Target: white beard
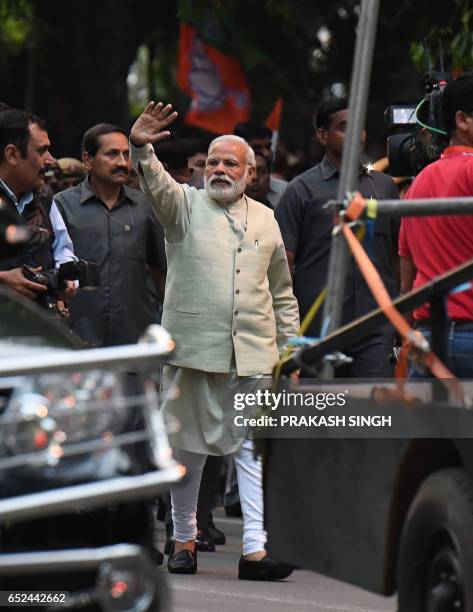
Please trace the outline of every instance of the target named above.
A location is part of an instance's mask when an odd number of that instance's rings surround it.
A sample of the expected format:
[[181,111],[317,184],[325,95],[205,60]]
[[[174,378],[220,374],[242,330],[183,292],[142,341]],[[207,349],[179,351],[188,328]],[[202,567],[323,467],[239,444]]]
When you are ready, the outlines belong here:
[[[229,205],[234,203],[239,200],[245,189],[247,184],[247,170],[244,175],[240,180],[236,181],[232,180],[230,177],[221,175],[213,176],[209,179],[205,176],[204,179],[204,186],[208,195],[220,205]],[[228,184],[215,186],[211,185],[217,180],[224,180]]]

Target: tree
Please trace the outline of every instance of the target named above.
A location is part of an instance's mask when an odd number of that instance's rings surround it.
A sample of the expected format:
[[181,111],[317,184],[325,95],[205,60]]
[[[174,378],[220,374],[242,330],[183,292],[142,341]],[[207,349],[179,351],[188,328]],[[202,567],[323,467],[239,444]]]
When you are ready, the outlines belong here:
[[[23,49],[9,60],[8,67],[2,66],[4,73],[8,71],[10,83],[7,102],[12,105],[27,106],[48,120],[53,152],[58,156],[67,155],[79,156],[80,136],[91,125],[104,121],[128,127],[130,120],[127,95],[127,77],[138,48],[150,31],[159,29],[165,36],[177,38],[176,6],[174,2],[158,3],[148,0],[102,0],[98,2],[83,0],[79,3],[49,0],[32,4],[22,1],[4,3],[10,12],[21,13],[30,26]],[[27,79],[28,66],[34,59],[34,81]],[[12,62],[16,67],[12,74]],[[27,96],[28,87],[32,92]]]
[[[311,129],[314,108],[326,95],[349,86],[359,7],[357,0],[338,0],[321,4],[306,0],[100,0],[34,2],[30,0],[0,0],[0,79],[4,100],[11,105],[30,108],[48,120],[55,155],[79,155],[80,136],[90,126],[101,121],[114,122],[126,128],[130,122],[126,77],[141,45],[145,45],[149,57],[148,88],[174,103],[183,116],[189,99],[176,88],[174,77],[178,37],[178,20],[182,18],[201,19],[206,12],[223,18],[229,35],[225,45],[244,64],[252,90],[254,119],[263,120],[278,97],[284,98],[282,137],[293,147],[307,147],[313,133]],[[452,52],[464,56],[463,68],[471,59],[468,0],[417,0],[404,0],[400,3],[381,2],[381,6],[368,111],[369,142],[374,156],[383,153],[386,130],[382,117],[385,106],[396,100],[417,101],[422,95],[422,77],[414,68],[410,57],[411,42],[420,40],[435,27],[446,27],[452,34]]]

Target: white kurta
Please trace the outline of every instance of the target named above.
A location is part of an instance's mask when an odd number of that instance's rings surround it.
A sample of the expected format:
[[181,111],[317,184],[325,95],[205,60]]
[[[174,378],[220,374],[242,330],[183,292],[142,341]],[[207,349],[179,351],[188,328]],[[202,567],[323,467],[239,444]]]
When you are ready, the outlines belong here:
[[[163,370],[163,383],[166,388],[174,382],[179,390],[179,397],[165,402],[163,409],[172,420],[177,430],[170,435],[171,446],[197,453],[216,455],[226,455],[236,451],[249,434],[248,428],[234,427],[233,416],[238,414],[234,408],[234,393],[252,393],[263,386],[267,386],[269,378],[260,376],[244,377],[238,376],[233,358],[229,374],[213,373],[166,364]],[[244,198],[224,209],[231,228],[241,242],[244,238],[247,222],[247,208],[246,199]]]
[[[268,388],[272,379],[268,376],[239,377],[233,364],[230,372],[226,374],[206,372],[167,364],[163,369],[163,384],[167,386],[174,381],[179,389],[179,398],[165,402],[163,407],[166,417],[171,417],[172,431],[176,425],[177,431],[169,434],[171,446],[193,452],[214,455],[225,455],[235,452],[249,436],[249,428],[235,426],[234,417],[240,413],[234,409],[234,393],[253,393],[259,389]],[[244,416],[249,416],[246,410]]]
[[176,341],[176,348],[164,370],[163,376],[165,384],[178,373],[179,398],[165,402],[164,411],[180,423],[180,431],[170,434],[171,443],[178,448],[204,454],[228,454],[238,449],[248,433],[241,428],[231,427],[235,414],[234,393],[251,393],[266,384],[261,375],[269,375],[288,340],[297,333],[299,322],[297,303],[292,292],[292,284],[281,234],[272,210],[244,195],[235,203],[226,207],[213,200],[207,192],[176,183],[164,169],[154,154],[151,145],[138,149],[130,145],[132,161],[140,174],[141,188],[150,196],[155,213],[165,229],[168,270],[162,322]]
[[[239,375],[248,376],[271,373],[288,340],[296,334],[299,325],[298,308],[292,289],[292,284],[282,237],[272,210],[245,196],[228,210],[210,197],[206,191],[176,183],[164,169],[149,145],[139,149],[130,146],[133,163],[140,173],[140,183],[165,231],[168,266],[162,323],[174,339],[177,347],[168,360],[172,365],[214,373],[229,373],[233,353]],[[241,213],[247,221],[247,230],[243,234],[234,225]]]

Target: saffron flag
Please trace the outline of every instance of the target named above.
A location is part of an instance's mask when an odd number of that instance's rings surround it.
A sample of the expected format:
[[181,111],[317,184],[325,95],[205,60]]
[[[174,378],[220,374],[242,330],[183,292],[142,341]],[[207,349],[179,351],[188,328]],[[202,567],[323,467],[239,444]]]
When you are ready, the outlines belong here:
[[266,127],[268,127],[271,131],[275,132],[279,132],[281,120],[283,102],[281,98],[276,101],[272,110],[264,122]]
[[269,128],[272,132],[272,144],[271,144],[273,152],[276,152],[279,135],[282,112],[283,102],[280,97],[276,102],[272,110],[264,122],[265,126]]
[[192,100],[184,122],[217,134],[232,133],[234,127],[237,123],[249,121],[250,115],[250,89],[241,65],[238,61],[198,38],[196,28],[183,23],[180,27],[180,35],[177,82],[180,88],[190,95]]

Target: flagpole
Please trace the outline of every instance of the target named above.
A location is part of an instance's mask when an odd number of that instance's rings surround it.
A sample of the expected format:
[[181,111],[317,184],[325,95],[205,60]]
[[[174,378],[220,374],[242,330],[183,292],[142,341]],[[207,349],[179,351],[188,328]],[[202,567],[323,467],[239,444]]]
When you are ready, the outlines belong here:
[[273,153],[273,160],[275,159],[276,153],[279,137],[279,130],[274,130],[272,131],[271,142],[271,146]]
[[[355,191],[357,187],[358,171],[361,149],[361,140],[360,136],[365,124],[367,103],[379,9],[379,0],[362,0],[357,35],[354,60],[351,79],[349,103],[349,118],[343,153],[338,194],[338,200],[345,200],[347,193]],[[339,327],[341,323],[347,270],[349,261],[348,248],[339,223],[334,225],[328,271],[327,297],[325,303],[323,315],[323,327],[324,335]],[[330,363],[326,363],[323,369],[322,378],[332,378],[334,374],[334,366]]]

